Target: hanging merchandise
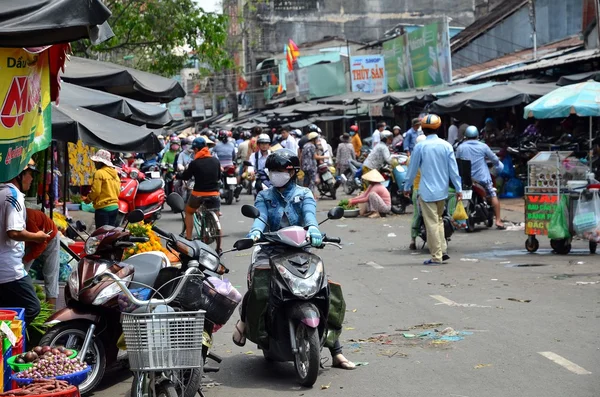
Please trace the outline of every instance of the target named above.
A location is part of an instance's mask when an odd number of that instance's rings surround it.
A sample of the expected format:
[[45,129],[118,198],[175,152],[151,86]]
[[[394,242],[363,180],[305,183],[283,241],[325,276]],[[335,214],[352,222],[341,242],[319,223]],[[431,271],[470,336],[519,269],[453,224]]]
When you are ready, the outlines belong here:
[[95,167],[93,162],[90,157],[94,154],[94,150],[90,146],[86,145],[80,140],[76,144],[72,143],[68,143],[69,149],[70,179],[70,186],[86,186],[92,184],[92,177],[95,171]]
[[581,194],[575,211],[575,215],[573,221],[574,227],[578,235],[595,242],[600,242],[600,197],[598,192],[594,190],[588,200],[585,199],[584,193]]

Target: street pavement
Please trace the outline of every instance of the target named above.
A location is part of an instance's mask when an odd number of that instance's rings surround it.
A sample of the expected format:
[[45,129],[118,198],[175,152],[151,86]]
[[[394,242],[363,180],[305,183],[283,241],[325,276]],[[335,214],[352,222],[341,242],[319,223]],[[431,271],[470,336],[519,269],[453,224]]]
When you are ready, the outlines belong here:
[[[347,306],[342,342],[346,357],[362,365],[353,371],[331,369],[331,360],[326,362],[313,389],[300,388],[295,382],[293,363],[267,363],[258,349],[249,342],[243,349],[233,345],[231,338],[237,312],[226,326],[214,335],[214,352],[224,357],[220,373],[211,374],[204,392],[209,397],[238,396],[334,396],[561,397],[600,397],[600,256],[589,254],[587,242],[575,241],[570,256],[552,255],[547,238],[540,238],[541,249],[535,254],[527,254],[524,248],[525,237],[522,230],[504,231],[483,228],[471,234],[459,230],[449,244],[450,262],[445,265],[432,267],[421,264],[428,257],[426,249],[415,252],[409,250],[411,214],[376,219],[342,219],[325,223],[320,229],[329,235],[343,238],[343,251],[332,247],[320,251],[330,278],[342,284]],[[247,233],[252,222],[240,215],[240,205],[251,203],[250,196],[244,196],[240,203],[222,207],[226,248]],[[231,270],[228,277],[243,294],[250,253],[228,253],[223,260]],[[130,385],[127,370],[111,371],[96,396],[123,396]],[[517,222],[522,222],[522,201],[505,202],[503,218]],[[158,225],[178,233],[181,220],[176,214],[166,213]],[[318,219],[325,219],[327,210],[336,204],[331,200],[324,199],[318,202]],[[330,359],[329,351],[322,356]]]

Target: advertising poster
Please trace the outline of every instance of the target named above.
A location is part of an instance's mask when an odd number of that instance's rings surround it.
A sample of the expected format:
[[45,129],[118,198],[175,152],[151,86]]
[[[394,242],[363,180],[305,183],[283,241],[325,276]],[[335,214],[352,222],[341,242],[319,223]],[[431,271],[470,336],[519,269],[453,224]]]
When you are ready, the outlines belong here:
[[2,181],[10,180],[20,173],[30,159],[31,155],[48,147],[51,141],[50,79],[48,57],[48,52],[43,52],[39,54],[31,53],[19,48],[0,48],[0,119],[0,173]]
[[525,229],[525,234],[530,235],[548,235],[548,226],[553,215],[556,211],[559,203],[557,195],[549,195],[543,194],[537,195],[533,194],[525,195],[525,216],[526,220]]
[[388,85],[391,91],[447,84],[452,83],[452,72],[448,23],[444,22],[427,25],[410,33],[398,37],[383,44],[386,70],[388,78]]
[[385,64],[383,55],[369,55],[367,56],[355,56],[351,57],[351,67],[352,89],[353,92],[361,92],[379,94],[387,93],[387,84],[385,70]]

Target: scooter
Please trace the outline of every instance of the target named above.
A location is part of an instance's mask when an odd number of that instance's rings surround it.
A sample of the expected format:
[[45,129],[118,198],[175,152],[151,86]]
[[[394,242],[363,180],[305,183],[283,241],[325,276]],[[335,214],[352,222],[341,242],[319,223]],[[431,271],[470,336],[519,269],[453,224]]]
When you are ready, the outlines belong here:
[[348,195],[352,195],[355,190],[360,190],[362,185],[361,178],[363,165],[359,162],[351,159],[349,162],[349,169],[345,172],[346,179],[344,187],[345,193]]
[[160,179],[154,179],[146,180],[145,176],[138,169],[123,166],[121,170],[121,190],[119,196],[119,213],[117,217],[117,225],[123,225],[125,221],[125,215],[137,208],[143,211],[145,220],[149,222],[154,222],[160,218],[163,206],[166,199],[166,195],[163,188],[165,183]]
[[386,179],[387,187],[390,193],[392,203],[391,208],[392,212],[396,214],[405,214],[408,206],[412,204],[412,200],[404,195],[404,184],[408,170],[407,164],[408,156],[403,153],[392,155],[392,162],[391,167],[387,167],[382,170],[382,173]]
[[487,193],[485,187],[476,181],[472,180],[471,173],[471,161],[457,158],[457,162],[462,182],[463,196],[462,201],[468,217],[467,222],[467,232],[473,232],[477,224],[484,223],[488,228],[493,226],[494,222],[494,212],[493,208],[488,201]]
[[336,191],[339,186],[341,182],[336,180],[331,171],[327,163],[323,163],[318,166],[319,180],[320,178],[319,184],[318,182],[317,187],[322,197],[328,196],[335,200],[336,198]]
[[256,177],[254,168],[251,162],[247,161],[242,162],[246,168],[246,171],[242,175],[242,186],[246,191],[248,195],[252,195],[254,185]]
[[236,175],[236,169],[235,165],[224,166],[224,172],[222,173],[221,186],[220,191],[221,197],[225,202],[226,205],[232,205],[234,198],[238,198],[242,188],[238,185]]
[[[310,246],[304,227],[292,226],[269,233],[263,233],[256,245],[253,240],[247,239],[236,242],[238,249],[246,249],[258,245],[253,254],[254,259],[262,246],[276,248],[270,259],[270,288],[268,302],[264,316],[264,325],[267,335],[259,340],[252,340],[263,352],[265,360],[283,362],[294,361],[297,379],[301,386],[310,387],[316,382],[320,365],[320,352],[327,336],[327,322],[329,310],[329,289],[323,261],[319,256],[306,250]],[[257,208],[245,204],[242,208],[242,214],[249,218],[260,219],[260,214]],[[327,219],[340,219],[343,215],[343,208],[337,207],[329,211]],[[323,236],[323,244],[320,248],[330,245],[339,247],[340,239]],[[246,331],[259,321],[252,319],[249,311]],[[252,338],[247,332],[246,337]]]
[[[133,237],[127,228],[104,226],[95,230],[85,243],[85,255],[70,275],[64,292],[66,307],[55,313],[47,320],[48,331],[42,338],[39,344],[51,346],[60,345],[77,350],[85,362],[92,367],[86,379],[79,387],[82,394],[92,391],[102,379],[107,365],[116,363],[118,354],[117,341],[121,332],[119,320],[120,315],[116,298],[119,292],[118,286],[108,284],[98,285],[92,288],[84,288],[86,280],[92,279],[100,273],[109,272],[116,274],[128,284],[133,281],[150,282],[150,279],[162,269],[171,266],[168,259],[163,253],[144,253],[130,257],[126,262],[120,262],[125,249],[132,247],[135,242],[145,242],[149,239],[142,237]],[[127,214],[127,221],[133,223],[143,221],[144,215],[140,209]]]

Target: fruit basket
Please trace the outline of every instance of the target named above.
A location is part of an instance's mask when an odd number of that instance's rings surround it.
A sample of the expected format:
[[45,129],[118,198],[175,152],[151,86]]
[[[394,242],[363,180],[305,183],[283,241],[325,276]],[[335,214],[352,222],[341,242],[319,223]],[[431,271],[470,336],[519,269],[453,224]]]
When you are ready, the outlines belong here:
[[[61,375],[53,377],[45,378],[46,379],[52,379],[63,380],[74,386],[78,386],[86,380],[88,372],[92,369],[88,365],[86,368],[80,371],[71,374],[65,375]],[[12,375],[11,379],[19,385],[26,385],[31,383],[35,380],[31,378],[20,378],[15,375]]]
[[[27,363],[17,363],[15,362],[16,358],[20,355],[14,355],[7,360],[8,365],[11,367],[14,372],[20,372],[27,369],[31,368],[33,366],[33,362]],[[73,353],[68,357],[70,358],[74,358],[77,356],[78,352],[75,350],[71,349]]]

